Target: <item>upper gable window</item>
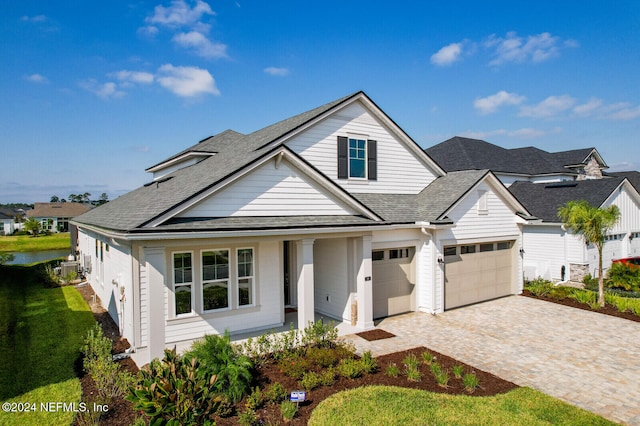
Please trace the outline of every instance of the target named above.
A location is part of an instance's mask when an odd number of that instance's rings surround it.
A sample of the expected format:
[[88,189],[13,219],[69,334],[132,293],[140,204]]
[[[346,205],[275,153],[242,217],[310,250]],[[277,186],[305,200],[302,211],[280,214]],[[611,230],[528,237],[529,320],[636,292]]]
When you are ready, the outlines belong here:
[[478,193],[478,208],[477,213],[480,215],[484,215],[488,214],[488,192],[485,190],[479,190]]
[[349,178],[366,178],[366,141],[362,139],[349,138]]
[[337,166],[338,172],[338,179],[358,179],[377,180],[377,141],[366,139],[366,137],[352,136],[348,137],[342,136],[338,136],[338,141],[337,152],[338,162]]

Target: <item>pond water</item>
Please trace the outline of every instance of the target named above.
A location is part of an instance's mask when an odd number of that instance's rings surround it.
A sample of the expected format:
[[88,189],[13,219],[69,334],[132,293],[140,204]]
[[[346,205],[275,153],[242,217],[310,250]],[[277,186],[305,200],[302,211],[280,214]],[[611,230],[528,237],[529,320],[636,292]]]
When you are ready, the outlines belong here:
[[6,264],[26,264],[59,258],[60,257],[67,257],[70,253],[69,249],[60,249],[56,250],[51,250],[28,252],[16,252],[12,253],[14,256],[14,260]]

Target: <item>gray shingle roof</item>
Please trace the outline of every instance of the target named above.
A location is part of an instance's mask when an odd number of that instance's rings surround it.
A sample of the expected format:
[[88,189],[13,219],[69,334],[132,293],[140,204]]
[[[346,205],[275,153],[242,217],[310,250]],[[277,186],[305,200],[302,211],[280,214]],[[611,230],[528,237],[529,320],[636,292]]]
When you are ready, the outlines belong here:
[[584,200],[597,207],[601,206],[612,193],[623,181],[624,177],[614,178],[564,182],[551,184],[538,184],[527,182],[515,182],[508,189],[527,209],[530,213],[546,222],[560,222],[557,213],[559,208],[570,201]]
[[622,177],[626,177],[636,190],[636,191],[640,192],[640,172],[636,171],[625,171],[623,172],[612,172],[608,174],[611,176]]
[[[247,135],[228,130],[206,139],[179,153],[181,155],[188,152],[201,151],[217,152],[216,154],[206,158],[196,164],[181,169],[169,174],[157,182],[143,186],[117,198],[76,218],[75,222],[118,231],[134,231],[160,215],[201,193],[235,172],[252,163],[277,148],[265,146],[348,100],[363,93],[357,92],[269,126]],[[177,157],[173,156],[159,164]]]
[[495,172],[512,173],[531,175],[562,173],[575,173],[564,166],[583,164],[594,148],[589,148],[551,153],[532,147],[512,149],[506,149],[482,140],[461,137],[457,136],[424,150],[432,158],[446,171],[471,170],[489,169]]
[[468,171],[451,172],[435,180],[417,195],[395,194],[352,194],[356,198],[386,220],[395,223],[411,223],[420,221],[429,222],[439,221],[444,219],[443,215],[490,171],[486,170],[466,170]]

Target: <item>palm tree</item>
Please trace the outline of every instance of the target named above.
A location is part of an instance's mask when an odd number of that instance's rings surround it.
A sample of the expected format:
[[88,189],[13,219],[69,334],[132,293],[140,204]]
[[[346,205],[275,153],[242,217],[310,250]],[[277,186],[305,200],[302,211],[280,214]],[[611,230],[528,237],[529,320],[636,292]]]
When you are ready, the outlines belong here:
[[25,221],[23,226],[26,231],[30,232],[34,235],[32,236],[36,236],[40,233],[42,226],[41,222],[37,219],[33,217],[32,217],[30,218],[29,218]]
[[598,251],[598,267],[599,283],[598,302],[602,308],[605,306],[604,293],[604,282],[603,273],[602,254],[606,233],[613,228],[620,218],[620,212],[618,207],[614,205],[604,208],[594,207],[586,201],[581,200],[579,201],[571,201],[559,208],[558,214],[566,228],[570,229],[575,233],[581,235],[586,244],[594,244]]

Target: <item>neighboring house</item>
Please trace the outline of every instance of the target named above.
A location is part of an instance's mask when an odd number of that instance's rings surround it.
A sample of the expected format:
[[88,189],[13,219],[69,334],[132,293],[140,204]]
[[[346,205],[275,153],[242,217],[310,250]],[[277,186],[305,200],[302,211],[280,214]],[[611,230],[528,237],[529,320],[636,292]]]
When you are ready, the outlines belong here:
[[228,130],[204,140],[147,169],[154,177],[149,183],[73,220],[79,229],[78,244],[89,282],[135,349],[134,360],[141,365],[162,354],[165,347],[185,348],[195,339],[227,330],[232,334],[273,328],[285,324],[285,308],[297,309],[297,327],[304,328],[316,313],[366,329],[374,326],[374,319],[408,311],[439,312],[447,309],[522,291],[521,228],[532,216],[488,169],[446,173],[363,92],[358,92],[246,135]]
[[507,187],[516,181],[528,181],[536,183],[546,183],[573,180],[598,179],[603,177],[603,170],[609,168],[595,148],[589,148],[551,153],[532,147],[506,149],[482,140],[461,137],[457,136],[425,150],[444,170],[449,171],[488,169],[492,170]]
[[57,202],[49,203],[43,202],[41,203],[35,203],[33,209],[26,212],[28,218],[34,218],[41,221],[43,231],[58,232],[70,232],[69,223],[71,219],[90,210],[91,206],[85,204],[69,202]]
[[588,273],[597,277],[597,251],[593,245],[586,247],[581,238],[565,230],[557,214],[559,208],[571,200],[585,200],[597,207],[605,207],[614,204],[620,208],[621,220],[609,233],[603,249],[603,265],[605,269],[609,268],[613,259],[630,256],[640,256],[640,197],[638,193],[640,186],[640,172],[602,173],[608,167],[596,149],[591,148],[551,153],[531,147],[514,149],[505,149],[481,140],[455,137],[425,150],[445,171],[483,169],[491,169],[536,219],[528,222],[523,228],[524,272],[527,279],[539,277],[555,280],[580,280]]
[[16,229],[16,225],[15,221],[16,213],[9,209],[2,208],[0,211],[0,235],[11,235]]

